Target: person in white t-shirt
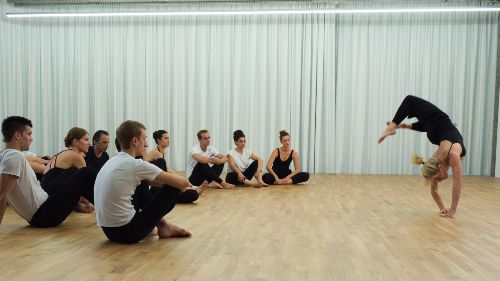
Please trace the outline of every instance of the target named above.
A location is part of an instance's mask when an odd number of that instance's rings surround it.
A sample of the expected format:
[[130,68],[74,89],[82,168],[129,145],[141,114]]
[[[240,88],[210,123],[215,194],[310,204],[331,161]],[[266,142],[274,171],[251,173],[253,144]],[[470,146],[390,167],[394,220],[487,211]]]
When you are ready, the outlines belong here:
[[210,146],[210,133],[206,130],[200,130],[197,135],[200,144],[193,146],[188,156],[186,172],[190,182],[195,186],[201,186],[205,180],[213,187],[220,188],[233,188],[235,185],[227,183],[227,182],[220,178],[224,165],[227,161],[227,157],[218,151],[212,146]]
[[[190,237],[191,233],[166,221],[164,216],[174,208],[180,193],[190,186],[189,181],[185,178],[163,171],[156,166],[144,160],[135,158],[143,153],[147,147],[145,126],[140,122],[128,120],[122,123],[115,132],[121,151],[105,163],[98,174],[95,183],[94,198],[96,213],[97,225],[101,226],[106,236],[109,240],[121,243],[135,243],[143,239],[157,227],[157,234],[159,238],[176,237]],[[135,192],[136,188],[142,180],[158,183],[163,189],[146,205],[137,212],[134,208],[131,199]]]
[[[262,180],[262,170],[263,160],[254,153],[246,149],[246,138],[244,134],[241,130],[236,130],[233,134],[233,138],[236,148],[231,149],[227,155],[228,159],[229,167],[226,177],[226,182],[236,185],[250,185],[259,188],[269,186]],[[257,181],[255,185],[251,180],[254,176]]]
[[49,196],[41,187],[33,170],[22,152],[28,150],[32,141],[32,125],[31,121],[23,117],[17,116],[11,116],[3,120],[2,125],[2,133],[6,144],[4,150],[0,151],[0,224],[2,220],[6,209],[7,201],[16,212],[31,225],[37,227],[53,227],[62,223],[75,207],[84,191],[85,187],[91,181],[92,175],[90,169],[84,168],[73,174],[65,178],[61,185],[73,187],[55,189],[53,194]]

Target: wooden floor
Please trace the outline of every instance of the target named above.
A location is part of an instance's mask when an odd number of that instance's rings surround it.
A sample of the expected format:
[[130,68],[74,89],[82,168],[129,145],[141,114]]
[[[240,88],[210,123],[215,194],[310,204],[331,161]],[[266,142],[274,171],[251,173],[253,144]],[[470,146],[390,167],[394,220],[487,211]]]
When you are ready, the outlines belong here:
[[[59,227],[50,229],[31,228],[9,207],[0,229],[0,280],[205,280],[500,280],[500,179],[485,177],[465,177],[462,197],[455,220],[439,217],[428,188],[424,186],[421,177],[407,176],[356,175],[312,175],[309,184],[297,186],[275,186],[263,189],[239,188],[232,190],[207,190],[196,204],[177,206],[167,217],[170,221],[191,231],[193,238],[159,240],[151,236],[139,244],[123,245],[109,242],[96,224],[94,215],[74,213]],[[447,206],[450,201],[451,181],[448,180],[440,190]]]

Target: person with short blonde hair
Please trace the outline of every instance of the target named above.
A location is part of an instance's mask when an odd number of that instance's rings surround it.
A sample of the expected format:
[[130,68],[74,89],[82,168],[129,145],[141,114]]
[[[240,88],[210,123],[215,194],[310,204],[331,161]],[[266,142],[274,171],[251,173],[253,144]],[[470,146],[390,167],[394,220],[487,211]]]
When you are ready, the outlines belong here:
[[[433,104],[416,96],[408,95],[404,99],[391,122],[387,122],[387,127],[378,140],[379,143],[389,136],[396,134],[397,128],[416,130],[414,131],[426,132],[429,140],[432,144],[438,145],[437,150],[429,160],[425,161],[418,155],[412,155],[412,163],[416,165],[423,165],[421,171],[426,183],[431,185],[431,194],[439,209],[440,209],[440,216],[454,218],[460,197],[462,185],[462,165],[461,160],[465,157],[466,153],[462,135],[451,121],[448,115]],[[448,178],[448,170],[451,166],[453,177],[452,201],[450,209],[445,207],[438,191],[438,183]],[[416,117],[418,121],[411,124],[405,124],[401,122],[407,117],[410,118]]]
[[[145,126],[140,122],[128,120],[122,123],[116,130],[116,134],[121,151],[104,164],[97,177],[95,184],[95,201],[97,225],[101,227],[106,236],[109,240],[121,243],[135,243],[143,239],[157,227],[157,234],[159,238],[176,237],[189,237],[191,233],[168,222],[164,217],[168,213],[174,208],[180,193],[191,185],[186,178],[165,172],[153,164],[135,157],[142,155],[147,146]],[[150,182],[158,182],[162,187],[161,191],[137,211],[131,200],[141,180],[146,180]],[[134,200],[141,201],[139,197]]]

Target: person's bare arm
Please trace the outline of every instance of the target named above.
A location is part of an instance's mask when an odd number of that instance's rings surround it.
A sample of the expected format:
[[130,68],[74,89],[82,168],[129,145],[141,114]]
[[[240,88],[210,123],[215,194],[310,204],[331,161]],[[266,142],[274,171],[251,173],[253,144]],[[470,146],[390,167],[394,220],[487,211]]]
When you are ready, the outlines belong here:
[[6,174],[0,174],[0,226],[6,209],[7,204],[7,200],[10,193],[13,188],[14,188],[16,181],[18,178],[17,176]]
[[214,162],[216,163],[214,164],[223,164],[227,162],[228,162],[228,160],[227,156],[221,153],[219,153],[213,158],[216,158]]
[[267,163],[266,168],[271,175],[275,178],[275,181],[278,181],[279,179],[279,178],[275,172],[273,171],[272,166],[274,161],[278,155],[277,151],[278,150],[274,149],[271,154],[269,158]]
[[33,170],[38,174],[43,174],[45,170],[46,167],[47,166],[38,162],[33,162],[29,160],[28,161],[28,162]]
[[165,184],[178,189],[181,191],[183,191],[187,188],[191,186],[187,178],[173,174],[165,172],[161,172],[154,180],[156,182],[160,182],[161,184]]
[[200,163],[205,164],[211,164],[212,162],[212,160],[208,157],[202,156],[201,154],[197,153],[193,153],[192,155],[195,160]]
[[232,171],[236,173],[238,177],[238,181],[242,183],[245,179],[245,177],[243,174],[236,165],[234,159],[231,155],[228,154],[227,157],[230,168],[231,166]]
[[290,179],[294,176],[299,173],[301,169],[298,152],[296,151],[294,151],[292,155],[292,157],[294,164],[294,171],[289,175],[285,178],[285,180],[289,180]]
[[261,174],[262,173],[263,159],[262,159],[254,153],[252,153],[250,157],[250,159],[255,160],[253,161],[258,161],[257,174]]
[[434,179],[431,179],[431,194],[439,209],[442,215],[446,213],[446,210],[441,197],[438,191],[438,181]]
[[462,165],[459,153],[453,152],[450,152],[450,157],[449,161],[452,171],[453,179],[452,200],[451,207],[448,212],[448,217],[453,218],[456,212],[458,205],[461,193],[462,183]]

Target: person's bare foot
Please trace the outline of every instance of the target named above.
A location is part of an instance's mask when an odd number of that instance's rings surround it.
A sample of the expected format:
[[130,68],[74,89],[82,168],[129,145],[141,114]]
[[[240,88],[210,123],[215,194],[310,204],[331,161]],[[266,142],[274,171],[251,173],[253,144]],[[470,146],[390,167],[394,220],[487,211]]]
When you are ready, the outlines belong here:
[[166,221],[162,221],[158,227],[158,235],[160,239],[164,238],[175,237],[190,237],[191,235],[192,234],[188,231],[184,229],[174,225]]
[[151,236],[155,236],[158,235],[158,229],[156,226],[150,233],[149,235]]
[[224,181],[222,181],[220,185],[222,186],[222,188],[226,189],[230,189],[235,187],[235,185],[228,183]]
[[214,181],[210,183],[209,186],[210,188],[214,188],[221,189],[223,188],[220,184]]
[[387,127],[381,136],[379,137],[378,142],[379,143],[380,143],[387,137],[391,135],[392,135],[396,134],[397,124],[393,122],[391,122]]
[[75,209],[79,212],[88,213],[92,213],[94,210],[95,209],[93,204],[89,202],[90,203],[84,203],[80,201],[79,201],[76,206]]
[[207,181],[204,181],[201,186],[199,186],[196,190],[200,196],[207,188],[208,190],[209,185]]
[[268,183],[267,185],[266,183],[262,181],[258,181],[257,184],[259,188],[262,187],[268,187]]

